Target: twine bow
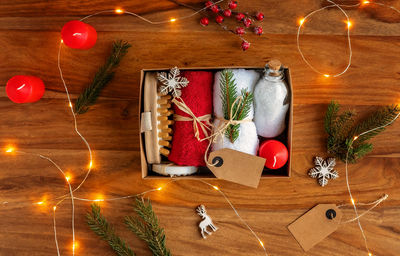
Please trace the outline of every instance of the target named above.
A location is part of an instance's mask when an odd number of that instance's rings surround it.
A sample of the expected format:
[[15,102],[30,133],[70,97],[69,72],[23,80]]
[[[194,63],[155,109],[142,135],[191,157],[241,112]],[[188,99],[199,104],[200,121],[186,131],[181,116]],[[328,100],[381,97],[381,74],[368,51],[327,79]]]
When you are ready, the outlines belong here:
[[[209,114],[197,117],[185,103],[182,98],[178,97],[173,97],[172,101],[179,109],[190,116],[190,117],[174,114],[174,121],[193,121],[193,127],[196,139],[201,142],[205,140],[209,140],[209,143],[205,152],[204,157],[205,162],[209,166],[214,166],[218,163],[210,163],[207,158],[208,152],[212,143],[214,143],[220,135],[223,140],[224,134],[230,125],[235,125],[253,121],[251,119],[235,120],[234,119],[239,111],[238,107],[234,113],[232,110],[236,104],[240,105],[243,99],[241,95],[234,100],[231,106],[231,110],[229,114],[229,120],[222,118],[216,117],[220,122],[218,126],[219,127],[215,127],[215,132],[209,135],[208,132],[211,132],[211,127],[214,126],[210,123],[211,115]],[[205,137],[201,139],[200,137],[199,126],[203,132]]]
[[208,132],[211,132],[211,128],[212,124],[210,123],[211,115],[212,114],[208,114],[198,117],[197,117],[185,103],[182,98],[178,97],[174,97],[172,101],[179,109],[190,116],[191,117],[183,116],[176,114],[174,116],[174,120],[177,121],[193,121],[193,127],[195,135],[198,141],[202,141],[205,140],[200,138],[200,135],[199,126],[203,132],[204,135],[207,139],[209,136]]
[[209,143],[204,155],[204,159],[207,165],[210,166],[214,166],[218,163],[210,163],[207,158],[208,152],[212,143],[215,143],[217,137],[222,136],[220,138],[224,139],[224,134],[230,125],[235,125],[253,121],[251,119],[235,120],[234,119],[237,115],[239,108],[236,108],[236,110],[234,113],[232,110],[236,104],[240,105],[243,99],[242,96],[238,96],[232,104],[230,109],[231,109],[230,113],[229,114],[229,120],[227,120],[223,118],[216,117],[220,122],[218,126],[219,127],[215,127],[215,131],[209,136],[201,140],[205,140],[208,139]]

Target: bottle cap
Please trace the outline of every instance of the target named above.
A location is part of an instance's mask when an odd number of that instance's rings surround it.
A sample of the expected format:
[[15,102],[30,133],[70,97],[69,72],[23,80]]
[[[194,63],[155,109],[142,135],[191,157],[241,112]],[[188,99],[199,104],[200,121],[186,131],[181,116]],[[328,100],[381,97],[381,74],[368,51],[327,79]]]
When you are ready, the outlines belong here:
[[267,68],[270,70],[269,75],[274,76],[279,76],[281,75],[281,71],[280,70],[282,65],[280,61],[276,59],[272,59],[267,62]]

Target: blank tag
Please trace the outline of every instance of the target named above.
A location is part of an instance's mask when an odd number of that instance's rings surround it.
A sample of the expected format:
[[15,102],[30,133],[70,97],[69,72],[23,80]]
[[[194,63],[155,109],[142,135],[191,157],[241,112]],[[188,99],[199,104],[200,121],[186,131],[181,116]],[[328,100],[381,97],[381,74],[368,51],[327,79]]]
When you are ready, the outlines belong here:
[[342,213],[338,207],[334,204],[318,204],[287,227],[289,230],[305,252],[310,249],[315,245],[324,239],[332,233],[337,230],[339,224],[342,217]]
[[210,169],[217,178],[229,181],[243,185],[252,187],[257,188],[259,183],[266,159],[234,150],[226,148],[209,153],[209,161],[217,165],[214,166],[209,166]]

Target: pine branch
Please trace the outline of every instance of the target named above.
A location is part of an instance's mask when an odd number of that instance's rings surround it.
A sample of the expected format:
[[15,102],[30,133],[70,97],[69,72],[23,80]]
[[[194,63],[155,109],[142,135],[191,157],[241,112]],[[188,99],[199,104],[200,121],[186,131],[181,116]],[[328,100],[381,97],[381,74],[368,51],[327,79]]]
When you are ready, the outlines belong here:
[[[388,123],[400,112],[400,108],[396,105],[387,106],[377,111],[365,120],[358,124],[352,131],[352,135],[355,136],[367,131],[384,125]],[[384,128],[380,128],[368,133],[364,135],[357,140],[358,143],[368,140],[374,137],[386,129]]]
[[[225,119],[229,120],[232,114],[232,120],[242,120],[246,118],[249,113],[251,109],[251,105],[253,101],[253,94],[244,89],[241,92],[242,102],[236,102],[232,107],[232,105],[238,97],[237,93],[236,84],[232,70],[223,70],[221,73],[220,83],[221,89],[221,96],[220,94]],[[229,125],[226,130],[225,134],[233,144],[239,136],[239,131],[240,123],[235,125]]]
[[221,73],[220,83],[221,89],[221,98],[223,109],[224,114],[224,118],[229,121],[230,115],[232,110],[231,109],[233,103],[237,97],[236,86],[236,84],[233,76],[233,72],[230,70],[223,70]]
[[125,223],[128,228],[129,229],[140,238],[147,243],[149,248],[152,252],[154,256],[172,256],[169,250],[166,246],[166,237],[164,231],[164,229],[159,226],[159,220],[154,212],[150,201],[144,202],[143,198],[136,198],[136,204],[134,205],[134,209],[137,215],[138,216],[129,216],[125,217]]
[[361,136],[357,140],[353,140],[355,136],[358,136],[364,132],[369,131],[374,128],[386,125],[391,121],[399,114],[400,110],[399,106],[387,106],[377,111],[365,120],[355,125],[354,120],[355,113],[351,111],[346,111],[340,114],[339,115],[340,105],[332,101],[328,107],[325,117],[324,124],[325,130],[328,134],[327,143],[327,151],[344,162],[347,160],[350,163],[354,163],[359,159],[360,159],[373,150],[373,145],[366,142],[384,130],[384,128],[380,128]]
[[246,118],[249,114],[250,113],[253,100],[253,93],[248,92],[247,90],[243,89],[241,92],[242,99],[242,104],[240,104],[239,109],[239,111],[236,117],[235,116],[236,120],[242,120]]
[[88,111],[90,106],[94,105],[101,92],[105,87],[113,78],[115,73],[115,69],[119,66],[119,64],[122,59],[126,54],[131,46],[129,43],[120,40],[113,42],[113,46],[111,54],[106,61],[106,62],[98,71],[95,75],[92,82],[77,99],[75,103],[74,110],[75,114],[82,114]]
[[330,135],[332,134],[331,128],[332,126],[333,120],[335,120],[338,112],[339,112],[340,108],[340,105],[334,101],[330,101],[332,102],[328,105],[327,111],[325,115],[324,126],[326,132]]
[[109,224],[105,218],[101,213],[100,205],[95,204],[91,204],[92,212],[86,215],[87,222],[90,228],[93,232],[104,240],[107,241],[111,248],[115,251],[116,255],[121,256],[135,256],[134,252],[126,244],[122,239],[115,234],[113,227]]

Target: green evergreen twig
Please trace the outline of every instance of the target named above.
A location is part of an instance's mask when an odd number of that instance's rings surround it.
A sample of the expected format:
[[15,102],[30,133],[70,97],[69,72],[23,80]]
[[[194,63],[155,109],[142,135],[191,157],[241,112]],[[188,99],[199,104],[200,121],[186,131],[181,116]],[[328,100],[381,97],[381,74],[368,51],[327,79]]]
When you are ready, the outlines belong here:
[[89,226],[92,231],[104,240],[107,241],[111,248],[115,251],[116,255],[121,256],[135,256],[135,253],[131,249],[120,237],[115,234],[113,227],[109,224],[105,218],[101,213],[100,205],[95,204],[91,204],[92,212],[87,214],[86,218]]
[[166,238],[165,234],[164,229],[159,226],[159,221],[157,217],[152,208],[151,202],[149,200],[146,202],[142,199],[136,198],[136,204],[134,205],[134,209],[138,216],[129,216],[125,217],[125,223],[130,230],[140,238],[147,243],[148,247],[152,252],[154,256],[172,256],[169,250],[166,246]]
[[75,114],[82,114],[88,111],[89,107],[95,104],[96,101],[104,87],[113,79],[115,73],[115,69],[119,64],[121,60],[126,54],[131,46],[129,43],[120,40],[115,42],[114,40],[111,54],[106,61],[106,62],[98,71],[95,75],[92,82],[83,92],[77,99],[75,103],[74,110]]
[[[233,76],[234,76],[232,70],[223,70],[221,73],[220,83],[221,93],[220,98],[221,98],[224,115],[224,119],[229,120],[232,114],[232,120],[241,120],[245,119],[248,115],[250,111],[253,100],[253,94],[244,89],[241,92],[242,100],[237,102],[232,106],[232,105],[238,97],[237,92],[236,82]],[[229,138],[233,144],[239,135],[239,131],[240,123],[235,125],[229,125],[225,132],[225,136]]]
[[363,133],[372,129],[386,125],[395,118],[395,116],[399,114],[400,109],[397,105],[387,106],[377,111],[366,119],[354,125],[354,119],[355,113],[351,111],[345,111],[340,114],[340,104],[332,101],[328,107],[325,117],[324,124],[324,128],[328,135],[327,142],[327,151],[344,162],[346,161],[346,156],[349,163],[354,163],[359,159],[363,157],[373,150],[373,145],[367,141],[382,132],[386,128],[380,128],[361,136],[354,140],[355,136],[358,136]]

